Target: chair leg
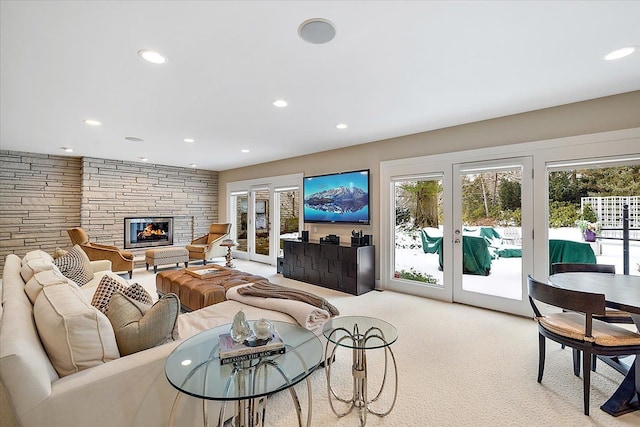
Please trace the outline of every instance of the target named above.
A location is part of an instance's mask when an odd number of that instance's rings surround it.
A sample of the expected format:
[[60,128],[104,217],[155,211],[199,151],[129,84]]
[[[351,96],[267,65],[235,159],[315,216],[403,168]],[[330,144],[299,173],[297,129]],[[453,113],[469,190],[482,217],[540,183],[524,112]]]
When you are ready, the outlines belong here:
[[596,367],[597,357],[596,355],[592,355],[591,369],[594,373],[596,371]]
[[128,270],[129,275],[129,279],[132,279],[132,273],[133,273],[131,269],[129,272]]
[[545,338],[543,335],[539,334],[539,359],[538,380],[537,378],[538,383],[541,383],[544,371],[545,355],[546,350],[545,349]]
[[590,375],[591,371],[590,368],[591,360],[591,356],[592,356],[590,351],[584,351],[583,358],[583,370],[584,376],[583,380],[584,408],[584,414],[588,416],[589,414],[589,408],[590,386]]
[[572,349],[574,375],[579,377],[580,375],[580,362],[581,352],[575,349]]

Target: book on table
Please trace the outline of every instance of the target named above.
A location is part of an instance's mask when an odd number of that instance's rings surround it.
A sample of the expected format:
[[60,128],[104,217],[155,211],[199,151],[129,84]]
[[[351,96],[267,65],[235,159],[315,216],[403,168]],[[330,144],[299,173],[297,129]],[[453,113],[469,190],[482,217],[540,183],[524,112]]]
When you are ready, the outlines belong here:
[[237,362],[256,359],[286,353],[285,344],[275,329],[271,339],[264,343],[257,339],[253,336],[244,341],[239,343],[235,342],[229,333],[219,335],[219,357],[222,365]]

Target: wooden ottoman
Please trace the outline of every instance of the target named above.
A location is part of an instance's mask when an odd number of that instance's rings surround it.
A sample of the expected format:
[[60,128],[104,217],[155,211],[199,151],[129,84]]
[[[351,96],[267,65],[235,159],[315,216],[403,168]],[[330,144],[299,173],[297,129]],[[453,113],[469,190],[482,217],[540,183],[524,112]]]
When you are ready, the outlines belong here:
[[226,291],[232,287],[268,279],[261,276],[255,275],[237,270],[220,266],[209,266],[190,268],[189,271],[208,270],[214,268],[221,271],[219,273],[208,277],[199,278],[192,275],[185,269],[159,272],[156,277],[156,288],[159,295],[170,293],[178,295],[184,309],[188,311],[194,310],[221,302],[226,301]]
[[146,269],[148,270],[150,265],[152,265],[154,273],[157,273],[157,266],[162,265],[171,264],[175,263],[177,267],[182,261],[186,267],[188,267],[189,253],[186,248],[178,247],[167,247],[165,248],[159,248],[149,249],[145,251],[145,257]]

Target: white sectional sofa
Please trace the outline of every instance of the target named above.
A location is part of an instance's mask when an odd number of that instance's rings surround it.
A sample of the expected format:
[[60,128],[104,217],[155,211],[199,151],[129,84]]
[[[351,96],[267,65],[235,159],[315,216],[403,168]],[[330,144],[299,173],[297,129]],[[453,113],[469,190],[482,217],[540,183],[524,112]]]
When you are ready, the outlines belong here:
[[[242,308],[248,319],[265,318],[295,323],[294,319],[287,314],[246,305],[236,301],[228,301],[178,316],[179,340],[110,360],[62,377],[57,372],[44,346],[34,319],[34,306],[25,291],[25,282],[21,275],[22,259],[15,255],[8,255],[3,272],[0,314],[0,379],[5,388],[19,424],[25,427],[128,426],[167,426],[177,391],[167,381],[164,372],[165,361],[170,352],[183,340],[205,329],[231,322],[233,315]],[[177,418],[180,426],[202,425],[202,402],[187,396],[181,400]],[[95,261],[90,263],[95,277],[80,289],[88,304],[102,276],[108,275],[118,280],[126,281],[110,271],[110,261]]]

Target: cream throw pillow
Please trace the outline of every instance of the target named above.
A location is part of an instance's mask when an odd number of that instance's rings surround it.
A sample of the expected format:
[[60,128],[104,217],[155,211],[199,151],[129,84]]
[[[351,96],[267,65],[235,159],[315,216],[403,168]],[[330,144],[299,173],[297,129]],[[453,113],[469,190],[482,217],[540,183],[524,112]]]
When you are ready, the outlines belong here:
[[33,275],[33,277],[25,284],[25,291],[32,304],[34,304],[43,287],[58,284],[68,284],[69,280],[61,274],[55,265],[51,264],[50,263],[51,269],[39,272]]
[[34,250],[29,252],[23,257],[22,262],[24,266],[25,262],[33,259],[43,259],[43,260],[52,262],[53,261],[53,257],[49,254],[46,252],[39,249],[38,250]]
[[119,352],[112,326],[107,317],[84,299],[79,288],[74,284],[65,283],[43,287],[34,304],[34,316],[39,336],[56,371],[62,377],[66,376],[118,358]]
[[23,263],[20,273],[25,283],[26,283],[33,278],[34,274],[52,269],[54,266],[53,262],[39,258],[35,258],[27,261]]
[[119,292],[115,292],[110,299],[107,315],[113,327],[120,354],[123,356],[154,347],[179,338],[177,327],[177,320],[180,310],[180,301],[176,294],[166,294],[151,306],[131,299]]
[[21,275],[25,283],[31,279],[35,273],[49,269],[53,262],[53,257],[47,253],[41,250],[36,250],[28,252],[23,258],[22,261]]

